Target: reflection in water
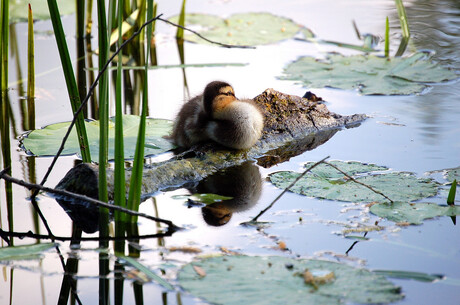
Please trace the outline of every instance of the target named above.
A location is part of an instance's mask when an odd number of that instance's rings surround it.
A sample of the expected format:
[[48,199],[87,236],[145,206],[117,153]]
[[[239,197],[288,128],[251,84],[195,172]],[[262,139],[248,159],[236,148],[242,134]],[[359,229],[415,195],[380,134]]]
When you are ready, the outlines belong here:
[[258,167],[249,161],[241,165],[229,168],[206,178],[199,183],[196,187],[190,191],[197,193],[206,193],[217,194],[223,196],[232,197],[232,199],[214,203],[206,206],[202,208],[202,212],[203,218],[208,225],[215,226],[222,226],[229,222],[234,212],[239,212],[244,211],[254,206],[258,201],[261,194],[262,186],[262,179]]
[[[460,2],[456,0],[443,0],[439,1],[419,0],[414,0],[410,5],[406,5],[406,11],[408,18],[412,36],[411,41],[415,45],[417,50],[430,50],[435,52],[433,59],[443,65],[455,69],[460,69],[460,57],[458,53],[460,46],[460,36],[458,35],[460,26]],[[457,124],[456,113],[458,114],[458,107],[452,103],[460,93],[458,86],[445,85],[436,86],[429,94],[418,96],[416,105],[411,105],[410,113],[415,111],[415,116],[421,121],[420,132],[426,144],[433,145],[439,145],[443,137],[446,137],[446,130],[451,130],[451,128]]]

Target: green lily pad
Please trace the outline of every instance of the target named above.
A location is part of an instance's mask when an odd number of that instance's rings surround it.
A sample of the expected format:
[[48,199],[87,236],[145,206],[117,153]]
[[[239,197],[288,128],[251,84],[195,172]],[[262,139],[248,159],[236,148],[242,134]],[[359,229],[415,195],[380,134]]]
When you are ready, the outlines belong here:
[[437,281],[442,280],[446,277],[445,276],[438,274],[429,274],[425,273],[408,271],[392,270],[373,270],[373,272],[387,277],[402,279],[409,279],[421,282],[430,283]]
[[454,72],[431,61],[431,56],[425,53],[417,53],[407,58],[397,57],[389,59],[372,55],[363,55],[345,56],[338,54],[330,54],[323,60],[319,60],[312,57],[302,57],[285,67],[284,74],[280,79],[301,81],[303,85],[312,88],[332,87],[342,89],[356,89],[364,95],[408,95],[422,92],[427,87],[427,83],[436,83],[459,78]]
[[[389,169],[386,167],[380,166],[373,164],[368,164],[355,161],[349,161],[345,162],[336,160],[327,162],[339,168],[350,176],[354,176],[359,174],[367,173],[375,171],[384,171]],[[333,179],[342,178],[345,176],[343,174],[327,164],[321,163],[312,169],[310,172],[315,175],[320,177]],[[304,166],[306,169],[317,162],[307,162]]]
[[[186,26],[195,30],[208,39],[226,44],[235,45],[244,45],[251,46],[268,44],[291,38],[303,28],[290,19],[268,13],[249,13],[235,14],[225,18],[207,14],[200,14],[186,14],[185,17]],[[186,34],[184,37],[185,40],[198,43],[211,44],[193,34]],[[176,16],[169,19],[177,23],[178,17]]]
[[35,259],[40,257],[40,255],[42,252],[54,247],[54,243],[41,243],[39,244],[27,245],[10,247],[6,247],[0,248],[0,261],[13,260]]
[[[343,168],[356,180],[370,186],[376,190],[380,191],[394,201],[412,201],[435,195],[437,194],[437,185],[430,179],[423,179],[415,177],[412,173],[395,172],[376,174],[370,175],[370,171],[381,170],[386,168],[373,165],[362,164],[358,162],[351,162],[335,161],[334,165],[341,169]],[[326,169],[324,163],[317,167],[319,168],[308,173],[297,182],[290,190],[295,193],[324,199],[355,202],[386,202],[387,200],[382,196],[370,190],[370,189],[347,178],[341,173],[331,167],[331,169]],[[288,187],[301,173],[289,171],[280,171],[269,175],[270,182],[279,188],[284,189]],[[368,168],[368,175],[362,175],[366,173],[366,168]]]
[[[231,257],[214,257],[205,259],[185,265],[179,272],[178,277],[180,285],[194,295],[207,300],[208,302],[222,304],[323,304],[364,303],[368,304],[389,303],[397,301],[403,298],[399,287],[395,286],[384,277],[364,269],[359,269],[333,262],[314,260],[299,260],[283,257],[274,257],[229,256]],[[319,281],[307,284],[303,277],[306,270],[316,279],[323,278],[327,275],[331,275],[327,281]],[[197,267],[201,272],[197,272]]]
[[370,212],[380,217],[385,218],[391,221],[399,223],[401,222],[413,224],[417,225],[422,223],[424,219],[429,219],[441,216],[453,216],[460,215],[460,206],[440,206],[434,203],[417,203],[395,202],[392,204],[376,204],[371,206]]
[[[28,4],[30,3],[33,12],[33,16],[34,20],[45,20],[50,19],[49,10],[47,3],[47,1],[41,0],[17,0],[9,2],[9,23],[20,22],[27,22],[28,18]],[[58,2],[59,10],[61,15],[68,15],[74,13],[76,5],[74,0],[59,0]]]
[[[24,148],[32,154],[38,156],[54,156],[58,149],[70,123],[65,122],[49,125],[42,129],[35,130],[28,134],[22,141]],[[172,121],[160,119],[152,119],[148,118],[146,122],[145,156],[163,153],[175,147],[163,137],[170,134],[172,127]],[[123,115],[124,154],[126,159],[133,158],[137,139],[139,120],[139,116],[129,115]],[[99,121],[85,122],[89,142],[92,160],[98,163],[99,147]],[[63,151],[63,155],[78,154],[80,153],[79,145],[76,132],[74,127]],[[114,149],[115,119],[111,118],[109,124],[109,159],[114,159]]]
[[445,172],[445,178],[450,182],[454,182],[452,181],[457,180],[457,183],[460,184],[460,167],[456,168],[450,169]]

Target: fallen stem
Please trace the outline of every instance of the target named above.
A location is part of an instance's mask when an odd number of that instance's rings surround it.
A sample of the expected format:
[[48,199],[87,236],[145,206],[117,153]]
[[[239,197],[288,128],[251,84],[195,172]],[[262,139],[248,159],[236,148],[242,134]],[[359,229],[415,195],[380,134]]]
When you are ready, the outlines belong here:
[[58,236],[54,236],[33,233],[32,231],[24,232],[16,232],[4,231],[0,228],[0,235],[2,238],[7,237],[16,237],[21,239],[26,238],[33,238],[39,240],[43,240],[70,241],[101,241],[99,240],[107,241],[122,240],[139,239],[160,238],[170,236],[175,232],[168,230],[167,232],[161,233],[133,236],[118,236],[96,237],[82,237],[74,238],[76,237]]
[[362,185],[375,193],[380,195],[389,200],[392,205],[395,202],[381,192],[377,190],[376,190],[370,186],[359,181],[358,181],[339,168],[331,163],[325,162],[324,163],[332,167],[344,175],[349,179],[358,184]]
[[329,155],[321,160],[315,163],[309,167],[300,175],[287,187],[273,200],[270,204],[255,217],[250,221],[252,222],[256,222],[258,218],[274,205],[274,203],[278,200],[288,191],[308,172],[315,167],[322,163],[326,163],[325,160],[331,157]]
[[241,45],[243,46],[237,45],[231,45],[213,41],[203,36],[197,32],[193,30],[189,29],[185,27],[174,23],[168,20],[158,17],[157,19],[169,24],[190,32],[196,35],[204,40],[213,44],[215,44],[228,48],[244,48],[255,49],[255,47],[253,46]]
[[[6,174],[5,169],[0,172],[0,178],[25,187],[30,190],[41,191],[45,191],[45,192],[74,198],[80,200],[93,204],[99,207],[104,207],[109,209],[116,210],[123,212],[130,215],[142,217],[158,222],[168,225],[169,229],[173,231],[176,231],[180,228],[170,221],[165,219],[159,218],[142,213],[134,211],[118,206],[95,199],[84,195],[78,194],[64,190],[56,189],[45,187],[41,185],[29,183],[19,179],[17,179]],[[53,236],[52,234],[49,235]]]

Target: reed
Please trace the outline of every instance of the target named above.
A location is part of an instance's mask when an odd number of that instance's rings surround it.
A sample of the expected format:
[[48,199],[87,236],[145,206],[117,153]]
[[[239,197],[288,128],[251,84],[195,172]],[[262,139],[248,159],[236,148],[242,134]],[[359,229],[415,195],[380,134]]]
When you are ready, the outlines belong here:
[[[74,113],[77,111],[81,104],[77,85],[66,41],[66,38],[63,30],[59,11],[56,0],[47,0],[51,19],[59,52],[66,83],[71,106]],[[83,162],[91,162],[91,157],[87,137],[83,113],[81,113],[77,116],[76,127]]]
[[0,10],[1,12],[0,30],[1,36],[0,59],[0,68],[1,72],[0,75],[0,79],[2,95],[2,101],[4,102],[4,95],[6,92],[8,85],[8,56],[9,34],[9,0],[1,0]]
[[[126,207],[125,182],[124,155],[123,122],[122,87],[123,70],[122,72],[122,54],[120,51],[118,55],[116,79],[116,94],[115,99],[116,103],[115,108],[116,108],[115,121],[115,173],[114,182],[115,186],[114,199],[115,205]],[[120,237],[124,235],[125,231],[124,224],[124,214],[117,211],[115,213],[115,235]],[[118,5],[117,23],[122,25],[122,15],[125,0],[119,0]],[[115,251],[122,253],[124,253],[124,241],[119,241],[115,243]],[[118,49],[121,46],[122,42],[121,26],[118,26]]]
[[[142,103],[142,108],[140,120],[138,136],[136,146],[130,185],[128,197],[128,207],[129,209],[138,211],[140,203],[141,195],[142,177],[144,162],[145,131],[146,124],[148,89],[147,83],[148,77],[147,78],[148,64],[148,55],[150,52],[150,43],[147,43],[146,57],[144,69],[145,69]],[[153,18],[153,0],[148,0],[147,9],[147,19],[150,20]],[[150,42],[152,35],[152,24],[150,23],[147,27],[147,41]],[[137,223],[137,217],[130,217],[130,223]]]
[[384,51],[385,53],[385,57],[389,58],[389,47],[390,43],[389,30],[389,19],[390,18],[386,17],[386,21],[385,36],[385,47]]
[[[108,100],[108,73],[104,73],[100,78],[99,87],[99,102],[100,132],[99,155],[99,182],[98,186],[99,192],[99,200],[106,202],[108,202],[106,169],[108,154],[108,119],[109,115]],[[108,45],[106,16],[104,0],[97,0],[98,22],[98,32],[99,54],[99,72],[106,62],[108,57]],[[100,208],[99,223],[99,235],[102,237],[108,236],[108,229],[109,217],[108,212],[105,208]],[[108,247],[108,241],[100,241],[99,245],[102,247]]]
[[28,20],[28,63],[27,86],[27,105],[28,113],[27,117],[28,125],[28,129],[35,129],[35,105],[34,101],[35,93],[35,77],[34,54],[34,35],[33,14],[32,9],[29,3]]
[[398,57],[402,56],[406,49],[410,38],[410,33],[407,16],[406,13],[402,0],[395,0],[397,10],[400,21],[402,33],[402,38],[399,46],[397,51],[394,57]]
[[184,29],[182,28],[180,28],[185,26],[185,10],[186,0],[183,0],[181,10],[179,17],[178,23],[181,27],[178,27],[177,30],[176,34],[176,38],[182,40],[184,35]]

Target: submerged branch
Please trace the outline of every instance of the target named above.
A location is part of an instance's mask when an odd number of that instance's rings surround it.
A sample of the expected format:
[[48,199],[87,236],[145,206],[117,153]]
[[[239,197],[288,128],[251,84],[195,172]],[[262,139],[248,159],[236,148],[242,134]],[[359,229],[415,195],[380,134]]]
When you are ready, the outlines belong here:
[[[170,230],[175,231],[179,229],[174,223],[168,220],[163,219],[148,215],[147,214],[134,211],[118,206],[109,203],[103,202],[93,198],[61,189],[55,189],[46,187],[36,184],[29,183],[19,179],[12,177],[5,173],[5,169],[0,172],[0,178],[5,180],[22,186],[30,190],[42,191],[53,194],[66,197],[77,199],[83,202],[87,202],[96,206],[118,211],[123,212],[130,215],[142,217],[147,219],[166,224]],[[55,235],[50,234],[51,237]]]
[[122,240],[141,239],[160,238],[170,236],[174,233],[168,230],[168,231],[164,233],[160,233],[144,235],[121,236],[93,237],[78,237],[58,236],[54,236],[33,233],[32,231],[24,232],[15,232],[5,231],[0,228],[0,235],[2,238],[9,237],[14,237],[22,239],[25,238],[32,238],[38,240],[67,241],[111,241]]

